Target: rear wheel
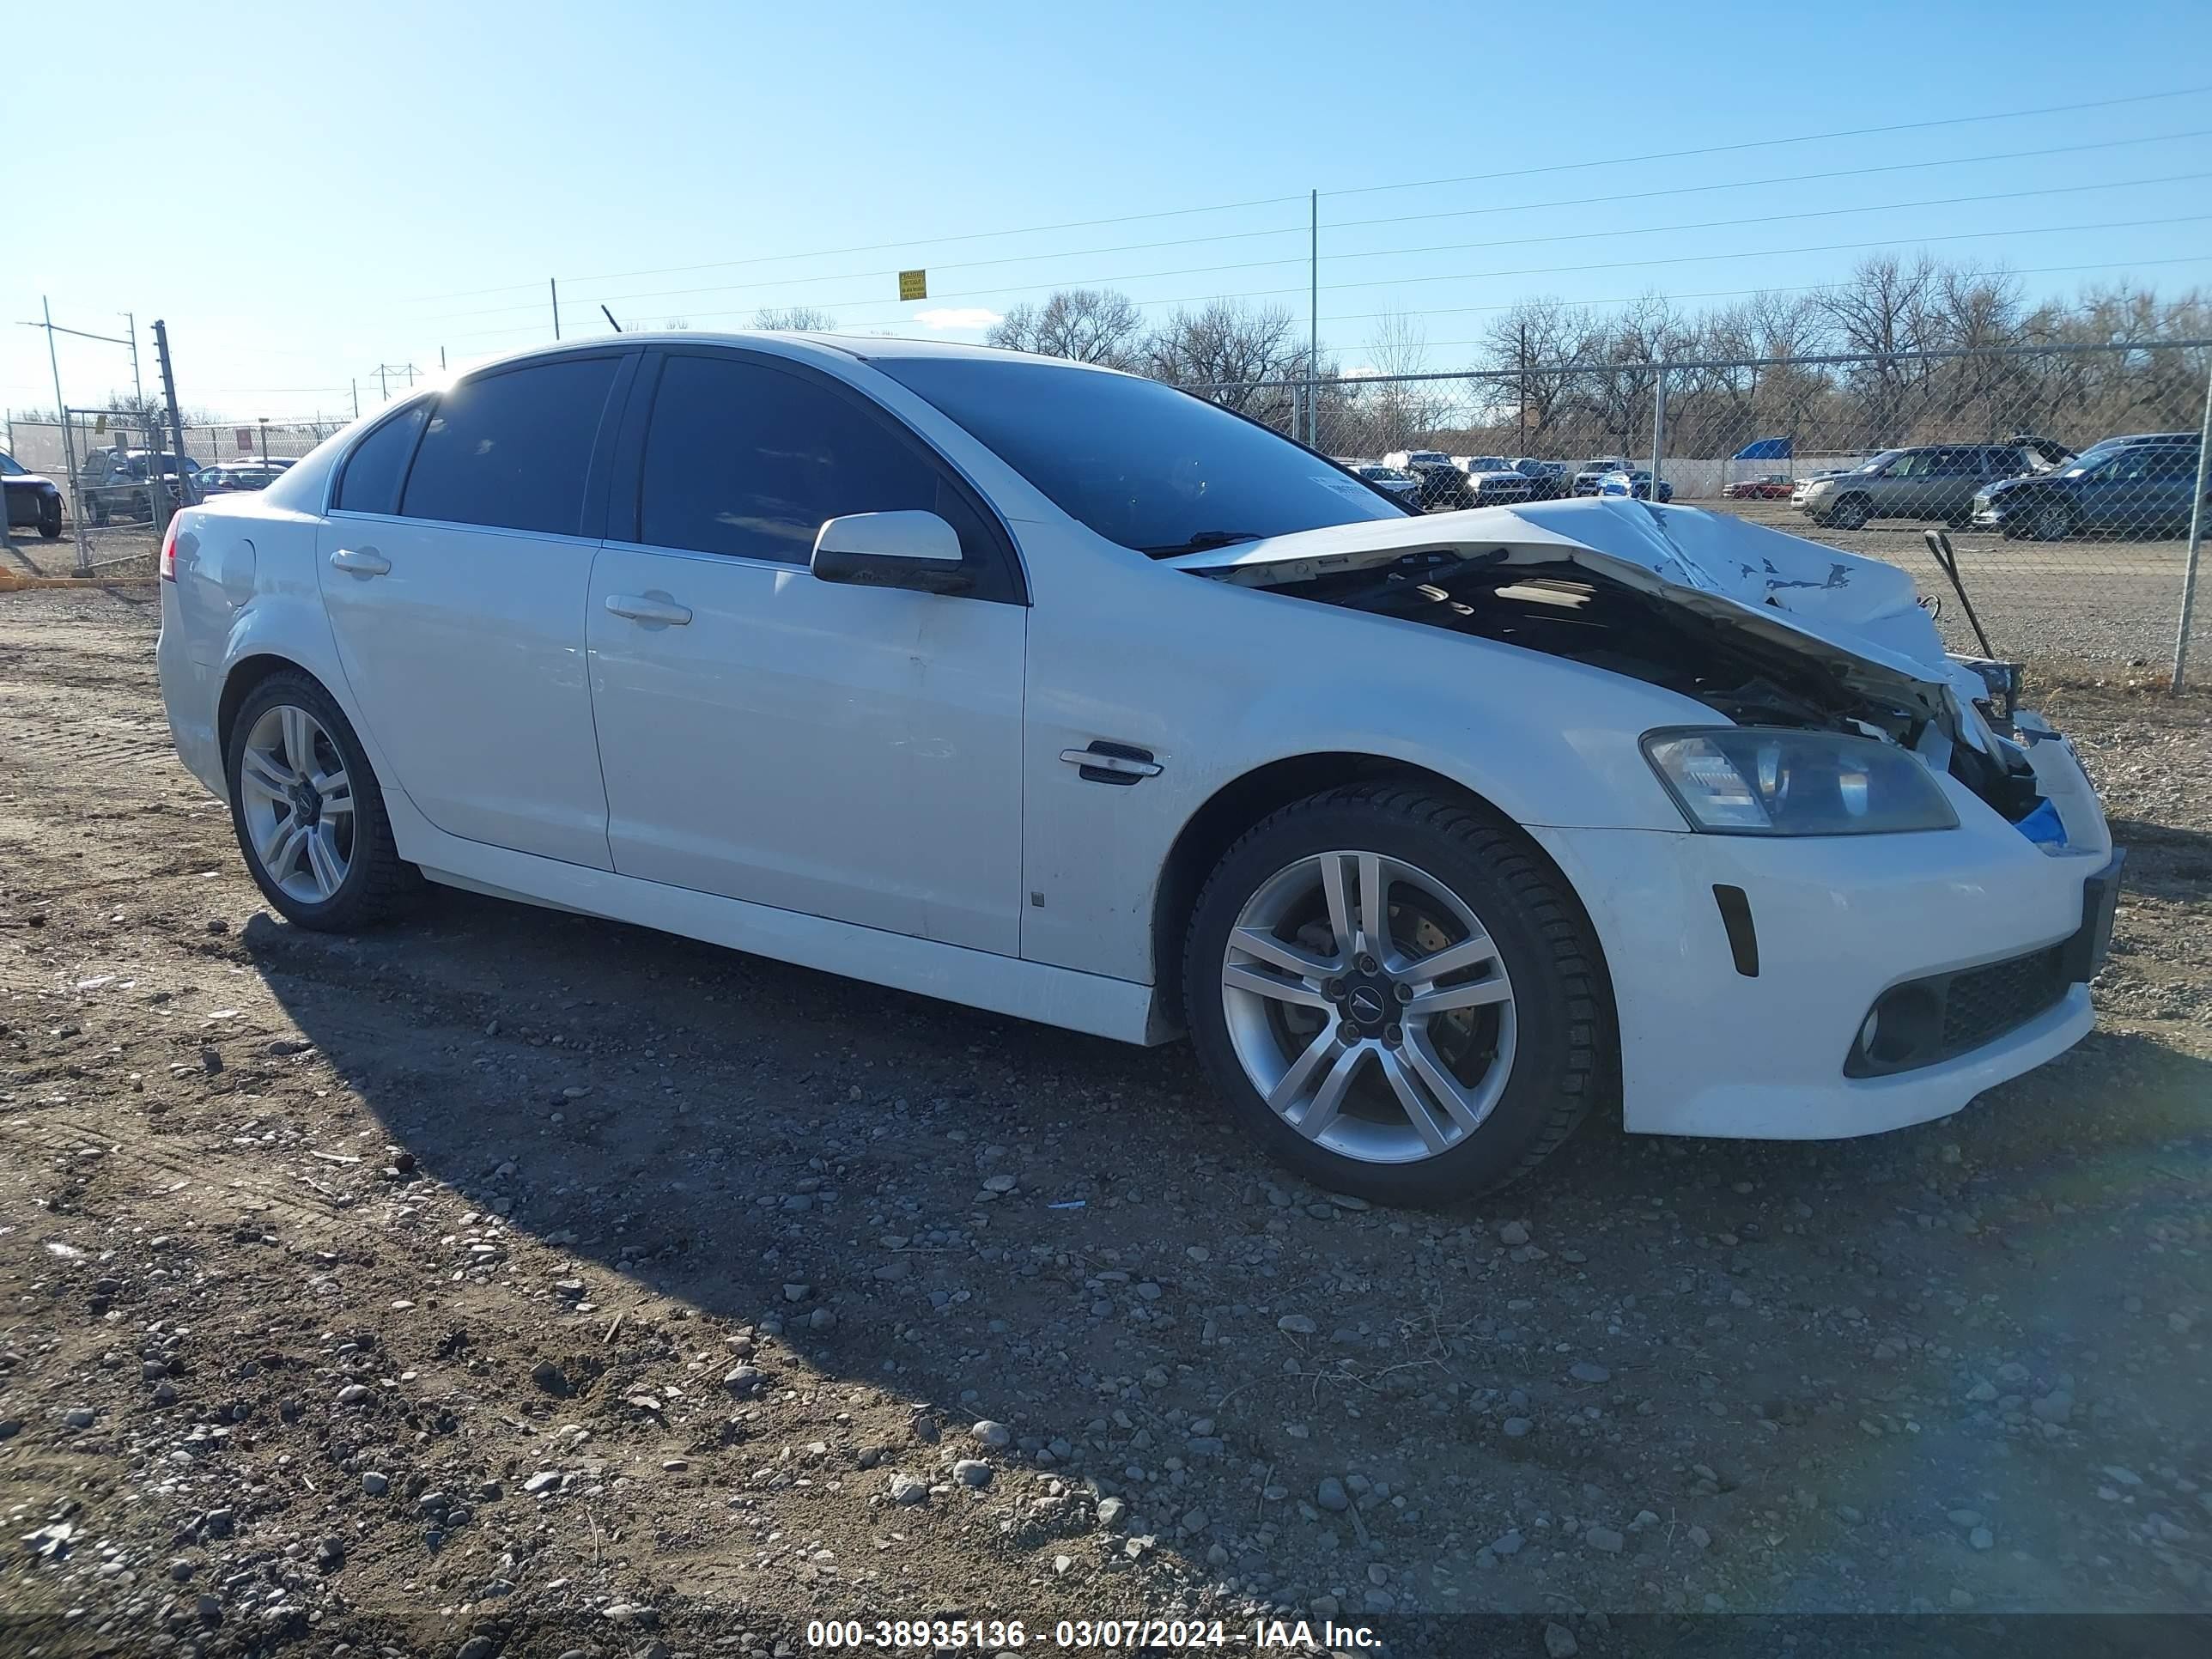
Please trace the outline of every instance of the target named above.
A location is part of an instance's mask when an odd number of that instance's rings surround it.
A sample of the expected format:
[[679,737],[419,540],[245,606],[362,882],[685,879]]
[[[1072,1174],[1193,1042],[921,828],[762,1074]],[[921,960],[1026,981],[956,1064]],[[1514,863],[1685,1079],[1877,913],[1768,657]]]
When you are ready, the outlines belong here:
[[58,540],[62,529],[62,509],[58,497],[41,508],[37,523],[37,532],[42,539],[49,541]]
[[1275,1158],[1324,1188],[1390,1203],[1434,1204],[1480,1194],[1529,1170],[1571,1132],[1607,1073],[1601,1052],[1604,994],[1595,950],[1572,898],[1520,838],[1462,803],[1401,785],[1373,784],[1333,791],[1285,807],[1252,830],[1224,855],[1197,903],[1187,938],[1183,975],[1188,1022],[1201,1062],[1237,1117]]
[[304,672],[285,672],[269,676],[249,693],[234,720],[225,762],[236,836],[252,875],[273,907],[296,925],[320,931],[347,932],[367,927],[391,914],[412,884],[413,871],[398,858],[376,779],[349,720],[324,688]]

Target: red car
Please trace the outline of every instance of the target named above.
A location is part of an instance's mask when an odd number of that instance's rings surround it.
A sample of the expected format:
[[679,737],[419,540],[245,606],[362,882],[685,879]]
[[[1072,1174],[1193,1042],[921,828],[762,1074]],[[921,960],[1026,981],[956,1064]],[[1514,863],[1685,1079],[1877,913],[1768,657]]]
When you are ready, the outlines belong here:
[[1724,498],[1742,499],[1789,500],[1792,493],[1796,481],[1787,475],[1768,475],[1757,479],[1734,482],[1724,484],[1722,493]]

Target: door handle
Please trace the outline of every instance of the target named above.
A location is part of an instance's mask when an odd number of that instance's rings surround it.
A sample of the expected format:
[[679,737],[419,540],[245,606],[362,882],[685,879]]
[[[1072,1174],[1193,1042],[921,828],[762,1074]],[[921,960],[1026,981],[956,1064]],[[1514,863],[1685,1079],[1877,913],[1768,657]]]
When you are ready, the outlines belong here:
[[374,576],[388,573],[392,567],[389,560],[372,548],[366,547],[359,549],[338,549],[330,556],[330,563],[335,568],[362,575]]
[[683,627],[691,621],[693,613],[690,608],[665,599],[651,596],[611,594],[605,599],[605,606],[608,613],[645,623]]

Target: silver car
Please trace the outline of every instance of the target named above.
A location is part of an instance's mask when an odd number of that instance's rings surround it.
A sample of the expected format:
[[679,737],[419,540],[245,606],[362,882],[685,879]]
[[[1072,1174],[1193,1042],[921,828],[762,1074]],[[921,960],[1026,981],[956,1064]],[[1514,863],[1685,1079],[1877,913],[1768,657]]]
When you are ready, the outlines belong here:
[[1814,482],[1792,496],[1792,504],[1823,526],[1849,531],[1879,519],[1936,520],[1963,526],[1971,517],[1976,495],[1989,483],[2031,472],[2034,465],[2024,447],[2014,444],[1924,445],[1892,450],[1848,472]]

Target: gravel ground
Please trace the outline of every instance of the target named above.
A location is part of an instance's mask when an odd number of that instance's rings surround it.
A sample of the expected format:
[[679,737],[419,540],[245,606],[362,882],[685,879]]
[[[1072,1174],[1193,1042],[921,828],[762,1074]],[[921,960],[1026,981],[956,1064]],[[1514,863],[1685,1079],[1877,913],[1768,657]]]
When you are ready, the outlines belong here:
[[2212,1133],[2212,696],[2172,701],[2120,677],[2039,687],[2033,699],[2078,738],[2134,855],[2094,1036],[1948,1121],[1862,1142],[1776,1145],[1634,1139],[1595,1120],[1537,1176],[1476,1211],[1395,1214],[1286,1181],[1229,1133],[1182,1047],[1144,1052],[953,1008],[621,927],[433,890],[410,921],[357,939],[305,934],[264,912],[220,808],[170,757],[153,678],[154,595],[122,587],[0,593],[0,1650],[508,1654],[804,1653],[809,1619],[1022,1618],[1037,1644],[1057,1618],[1288,1616],[1371,1624],[1399,1655],[1470,1652],[1468,1613],[1524,1614],[1502,1652],[1625,1652],[1645,1614],[1884,1611],[2203,1613],[2212,1607],[2212,1451],[2205,1403]]

